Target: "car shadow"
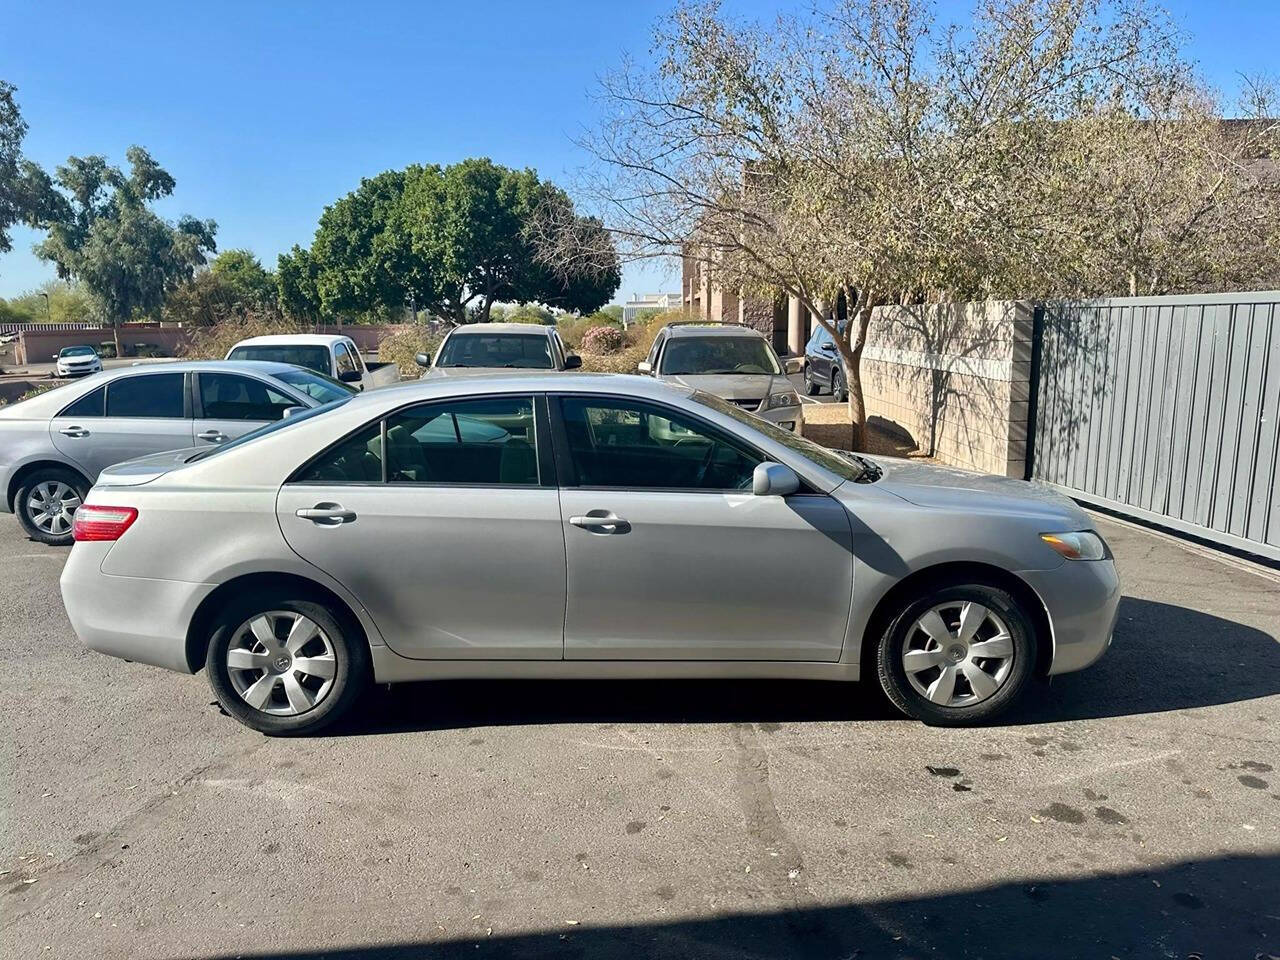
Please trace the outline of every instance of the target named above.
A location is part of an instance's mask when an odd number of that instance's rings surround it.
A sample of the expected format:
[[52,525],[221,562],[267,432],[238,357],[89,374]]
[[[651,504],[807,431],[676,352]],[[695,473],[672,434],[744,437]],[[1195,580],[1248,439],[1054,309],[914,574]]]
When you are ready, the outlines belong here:
[[[659,922],[569,926],[502,935],[452,936],[446,939],[262,953],[234,952],[245,960],[445,960],[449,958],[600,958],[604,960],[735,958],[937,958],[985,958],[989,960],[1073,960],[1084,957],[1267,957],[1275,954],[1280,933],[1274,902],[1280,855],[1226,856],[1183,862],[1140,871],[1018,882],[980,888],[863,902],[847,901],[764,912],[702,916]],[[684,892],[666,887],[664,906],[679,908]],[[697,890],[688,891],[690,909],[703,906]]]
[[[506,725],[616,722],[655,723],[702,723],[902,720],[872,681],[855,684],[814,681],[772,680],[446,680],[377,688],[347,719],[329,730],[328,735],[357,735]],[[1125,596],[1120,605],[1112,649],[1090,669],[1034,684],[1021,704],[997,720],[1002,726],[1147,714],[1258,699],[1280,693],[1280,643],[1262,630],[1183,607]]]

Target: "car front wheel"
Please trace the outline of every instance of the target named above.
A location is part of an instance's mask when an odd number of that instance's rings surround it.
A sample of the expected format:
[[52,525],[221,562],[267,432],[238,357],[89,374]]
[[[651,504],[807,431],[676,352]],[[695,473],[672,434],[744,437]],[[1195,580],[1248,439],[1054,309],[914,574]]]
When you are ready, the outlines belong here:
[[880,683],[891,702],[908,715],[932,725],[963,726],[988,721],[1015,703],[1032,675],[1036,652],[1034,631],[1030,619],[1017,600],[1006,591],[988,585],[967,583],[932,588],[906,606],[895,618],[879,642],[876,658]]
[[265,734],[280,736],[313,734],[337,720],[349,709],[365,688],[370,669],[367,645],[349,615],[310,600],[270,598],[262,595],[248,598],[229,607],[218,620],[211,637],[205,661],[210,684],[223,710],[242,723]]
[[14,507],[21,526],[32,539],[51,545],[69,545],[73,542],[72,530],[74,514],[88,492],[84,480],[68,470],[51,468],[38,470],[24,479],[15,496]]

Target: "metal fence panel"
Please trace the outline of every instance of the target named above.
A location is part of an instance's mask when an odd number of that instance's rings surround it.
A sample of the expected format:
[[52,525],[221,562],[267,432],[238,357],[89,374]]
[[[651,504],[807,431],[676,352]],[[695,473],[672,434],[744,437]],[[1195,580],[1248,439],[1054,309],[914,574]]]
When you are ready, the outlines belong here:
[[1040,352],[1036,383],[1035,452],[1030,475],[1077,498],[1275,559],[1280,555],[1280,291],[1207,296],[1130,298],[1044,305],[1039,332]]

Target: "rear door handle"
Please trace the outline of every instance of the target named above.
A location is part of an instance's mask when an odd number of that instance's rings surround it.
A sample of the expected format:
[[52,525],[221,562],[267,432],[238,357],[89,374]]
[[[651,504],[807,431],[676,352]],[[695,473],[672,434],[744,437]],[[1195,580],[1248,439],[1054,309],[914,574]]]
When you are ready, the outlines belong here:
[[610,512],[606,513],[594,512],[587,515],[569,517],[569,523],[593,533],[612,534],[626,534],[631,528],[630,522],[616,516]]
[[215,443],[219,443],[227,440],[227,436],[219,431],[215,429],[205,431],[197,435],[197,439]]
[[304,508],[296,510],[296,516],[303,519],[309,520],[318,525],[336,526],[357,520],[357,514],[336,504],[318,504],[312,508]]
[[90,435],[90,431],[79,426],[68,426],[59,430],[63,435],[74,438],[82,438]]

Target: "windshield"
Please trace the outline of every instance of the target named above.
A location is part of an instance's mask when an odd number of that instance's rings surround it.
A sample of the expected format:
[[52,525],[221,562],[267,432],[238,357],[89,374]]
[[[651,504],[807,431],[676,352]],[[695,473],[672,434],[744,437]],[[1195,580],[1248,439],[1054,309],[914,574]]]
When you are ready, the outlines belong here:
[[323,404],[351,396],[360,391],[347,384],[309,369],[300,369],[274,374],[274,378],[296,389]]
[[331,372],[329,349],[319,345],[301,345],[277,344],[275,345],[247,345],[235,347],[228,356],[228,360],[262,361],[292,364],[327,374]]
[[73,346],[63,348],[60,352],[60,356],[64,357],[77,356],[91,356],[96,353],[90,346]]
[[667,375],[767,374],[779,376],[781,372],[773,351],[765,341],[757,337],[739,337],[718,336],[714,337],[671,337],[663,353],[660,374]]
[[350,400],[351,396],[345,396],[340,399],[288,416],[245,434],[231,441],[204,449],[187,458],[184,462],[190,463],[202,460],[253,441],[267,435],[290,427],[338,408]]
[[554,369],[548,338],[545,334],[523,334],[501,333],[488,334],[467,333],[452,335],[447,339],[435,363],[436,367],[466,367],[544,369]]
[[733,404],[702,391],[696,391],[691,395],[693,399],[748,426],[834,474],[848,480],[856,482],[872,482],[879,477],[880,470],[874,463],[858,456],[826,448],[750,413]]

